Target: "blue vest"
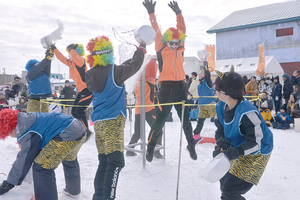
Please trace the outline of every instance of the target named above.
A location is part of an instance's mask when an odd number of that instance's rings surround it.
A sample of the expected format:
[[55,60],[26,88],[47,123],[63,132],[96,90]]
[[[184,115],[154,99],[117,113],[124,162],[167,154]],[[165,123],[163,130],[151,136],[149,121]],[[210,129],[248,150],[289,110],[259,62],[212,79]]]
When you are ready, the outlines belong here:
[[243,100],[237,107],[234,114],[234,118],[231,122],[227,123],[225,123],[224,116],[224,112],[226,104],[224,102],[220,101],[217,103],[216,108],[217,115],[221,123],[224,128],[225,139],[228,139],[234,147],[237,147],[246,142],[244,135],[240,132],[239,125],[244,115],[250,112],[256,112],[259,116],[261,120],[262,125],[261,123],[263,133],[263,137],[261,140],[261,147],[259,151],[255,152],[251,153],[253,154],[257,154],[259,152],[263,155],[267,155],[272,151],[273,147],[273,135],[269,128],[266,125],[260,113],[252,103],[247,100]]
[[49,94],[52,95],[52,93],[51,84],[49,79],[47,75],[43,72],[37,77],[37,78],[31,81],[29,81],[29,96],[33,95],[36,96],[49,96]]
[[25,133],[18,137],[18,141],[30,132],[34,132],[37,134],[41,137],[41,141],[39,145],[39,149],[40,149],[44,148],[47,143],[53,138],[57,135],[61,133],[67,128],[70,126],[74,119],[73,117],[65,115],[65,114],[55,112],[53,113],[36,113],[36,120],[34,123]]
[[127,115],[126,108],[125,94],[125,90],[124,83],[121,87],[116,84],[114,80],[114,65],[112,65],[111,69],[108,75],[106,83],[104,90],[100,93],[97,93],[93,92],[94,98],[92,104],[93,102],[93,111],[91,116],[94,123],[98,121],[113,119],[117,118],[120,114],[121,113],[126,119]]
[[[214,88],[210,88],[207,84],[205,78],[202,83],[199,84],[197,90],[198,88],[198,94],[199,98],[198,101],[198,105],[200,106],[204,104],[212,104],[210,103],[214,102],[214,98],[204,98],[206,97],[202,98],[201,96],[214,96],[213,89]],[[210,81],[212,82],[211,79]]]

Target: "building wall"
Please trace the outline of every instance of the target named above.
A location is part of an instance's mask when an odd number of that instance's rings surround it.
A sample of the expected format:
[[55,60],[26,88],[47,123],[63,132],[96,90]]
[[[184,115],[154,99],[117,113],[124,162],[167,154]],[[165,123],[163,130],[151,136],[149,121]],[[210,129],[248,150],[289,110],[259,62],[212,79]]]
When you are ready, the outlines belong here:
[[[252,57],[258,57],[258,45],[264,42],[265,50],[265,56],[269,56],[274,55],[277,59],[279,63],[300,62],[300,22],[290,22],[288,23],[284,23],[273,25],[250,28],[218,33],[216,35],[216,60],[225,59],[230,59]],[[289,36],[276,37],[276,29],[291,28],[289,27],[293,27],[293,35]]]

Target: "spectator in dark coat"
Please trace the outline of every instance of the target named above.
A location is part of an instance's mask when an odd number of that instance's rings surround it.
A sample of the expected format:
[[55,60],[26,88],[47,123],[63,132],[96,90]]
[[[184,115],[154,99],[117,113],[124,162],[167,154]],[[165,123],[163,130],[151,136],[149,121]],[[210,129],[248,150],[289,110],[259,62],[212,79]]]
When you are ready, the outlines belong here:
[[300,75],[297,71],[297,70],[292,74],[291,79],[290,81],[291,85],[295,85],[297,86],[297,90],[295,92],[298,100],[299,98],[300,100],[300,78],[299,74]]
[[21,78],[17,76],[14,79],[15,83],[14,87],[13,85],[11,92],[10,90],[10,97],[13,98],[17,97],[20,93],[20,95],[26,97],[27,87],[24,83],[21,82]]
[[284,82],[283,89],[283,99],[285,99],[285,102],[283,103],[287,104],[289,100],[290,96],[291,93],[292,95],[293,91],[293,87],[291,83],[290,84],[290,80],[288,74],[285,73],[282,77]]
[[276,113],[280,111],[281,102],[282,96],[282,86],[279,82],[279,76],[276,76],[274,79],[274,85],[272,89],[272,97],[274,101],[275,113],[276,111]]
[[[60,94],[61,99],[75,99],[76,96],[76,92],[75,92],[73,87],[70,84],[69,80],[66,80],[65,83],[65,85]],[[74,101],[62,101],[62,104],[65,104],[64,108],[63,113],[69,116],[72,116],[71,112],[72,108],[73,107],[69,105],[73,105]]]

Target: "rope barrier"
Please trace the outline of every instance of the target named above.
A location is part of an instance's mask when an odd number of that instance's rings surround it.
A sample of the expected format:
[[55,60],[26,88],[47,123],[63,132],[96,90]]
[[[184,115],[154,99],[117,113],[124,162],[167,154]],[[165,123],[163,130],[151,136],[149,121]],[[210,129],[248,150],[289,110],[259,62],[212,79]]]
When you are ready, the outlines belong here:
[[[80,107],[93,107],[90,105],[72,105],[68,104],[54,103],[50,101],[74,101],[74,99],[41,99],[40,101],[43,103],[45,103],[57,105],[63,106]],[[172,103],[155,104],[145,105],[130,105],[126,106],[129,108],[144,107],[160,106],[173,105],[184,104],[186,106],[198,106],[198,104],[186,104],[182,102],[174,102]],[[259,96],[242,96],[245,98],[249,98],[249,97],[253,98],[254,97],[258,97],[255,99],[248,100],[251,102],[251,101],[255,101],[259,100]],[[196,96],[199,98],[217,98],[217,96]],[[217,103],[213,103],[210,105],[214,105]]]

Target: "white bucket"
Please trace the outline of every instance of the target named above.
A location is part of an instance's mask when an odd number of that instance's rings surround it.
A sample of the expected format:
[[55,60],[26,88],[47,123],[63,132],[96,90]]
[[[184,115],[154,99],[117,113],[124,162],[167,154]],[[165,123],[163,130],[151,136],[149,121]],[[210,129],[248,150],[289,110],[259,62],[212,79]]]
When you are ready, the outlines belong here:
[[300,132],[300,118],[294,118],[294,130],[298,132]]
[[201,173],[201,176],[208,181],[212,183],[214,183],[218,181],[227,173],[230,168],[231,165],[229,160],[225,155],[224,153],[220,153],[209,162],[205,168]]
[[43,47],[43,48],[47,49],[51,47],[50,46],[54,43],[51,41],[50,42],[47,36],[41,38],[41,43]]
[[207,60],[208,56],[209,56],[207,51],[205,50],[200,50],[202,51],[198,51],[197,54],[199,58],[203,61]]
[[144,43],[147,45],[149,45],[155,41],[156,34],[154,29],[150,26],[146,25],[144,25],[134,31],[134,35],[135,39],[139,44]]

